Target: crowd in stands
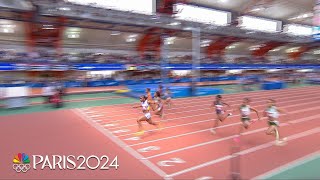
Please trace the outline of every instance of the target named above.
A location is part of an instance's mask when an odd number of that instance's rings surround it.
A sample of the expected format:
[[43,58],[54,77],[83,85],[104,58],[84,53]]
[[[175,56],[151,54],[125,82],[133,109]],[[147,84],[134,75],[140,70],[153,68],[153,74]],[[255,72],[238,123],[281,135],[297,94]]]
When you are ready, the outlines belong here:
[[[6,51],[0,50],[0,62],[27,63],[33,62],[34,63],[47,63],[56,64],[62,63],[66,64],[79,63],[90,63],[113,64],[117,63],[126,64],[160,64],[160,59],[155,56],[150,55],[146,55],[142,57],[136,55],[131,55],[103,53],[65,53],[57,55],[55,52],[41,51],[34,53],[30,53],[10,51]],[[226,60],[225,58],[215,57],[201,57],[200,63],[205,64],[219,64],[224,63],[247,64],[271,64],[275,63],[288,64],[319,64],[320,61],[315,59],[305,60],[298,60],[294,61],[286,59],[279,59],[275,61],[271,61],[266,58],[237,57],[231,60]],[[168,62],[174,64],[188,64],[192,63],[192,55],[177,55],[168,57]]]
[[[136,73],[125,71],[120,71],[111,75],[105,75],[97,74],[93,75],[77,74],[70,74],[64,78],[48,77],[37,77],[39,78],[27,77],[28,76],[18,78],[13,76],[0,77],[0,84],[22,84],[29,83],[34,84],[38,83],[45,84],[51,86],[60,86],[65,82],[82,82],[85,87],[87,83],[93,81],[105,81],[103,80],[122,82],[129,80],[137,81],[144,80],[156,80],[161,79],[161,74],[149,72],[150,73]],[[240,74],[228,74],[222,71],[204,71],[206,72],[201,72],[200,77],[203,78],[213,78],[223,76],[236,76],[242,84],[254,84],[259,83],[265,80],[279,80],[291,83],[299,83],[311,79],[316,80],[320,80],[320,72],[312,72],[280,71],[268,73],[260,71],[254,72],[244,72]],[[192,74],[188,73],[179,75],[170,73],[168,77],[177,81],[184,79],[188,79],[192,78]]]

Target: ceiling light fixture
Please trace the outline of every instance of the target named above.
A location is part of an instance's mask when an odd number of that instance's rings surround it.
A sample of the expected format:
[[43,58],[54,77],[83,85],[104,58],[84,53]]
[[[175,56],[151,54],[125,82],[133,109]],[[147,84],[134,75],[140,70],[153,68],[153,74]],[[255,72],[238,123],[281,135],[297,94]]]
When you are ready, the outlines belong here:
[[227,3],[228,0],[219,0],[219,3]]
[[180,22],[173,22],[168,25],[174,26],[177,26],[181,24]]
[[275,52],[280,51],[280,48],[278,48],[270,50],[271,52]]
[[301,14],[288,19],[289,20],[298,20],[305,19],[311,17],[313,17],[314,14],[311,12],[307,12],[309,13],[303,13]]
[[265,8],[263,7],[256,7],[249,11],[250,12],[255,12],[263,10],[265,10]]
[[116,36],[121,34],[121,32],[117,31],[111,31],[113,32],[109,35]]
[[315,55],[319,55],[320,54],[320,50],[316,50],[312,53]]
[[135,34],[131,34],[133,35],[130,35],[127,37],[131,38],[135,38],[139,35]]
[[233,49],[237,47],[235,45],[231,45],[231,46],[226,47],[226,49]]
[[69,11],[72,10],[68,7],[60,7],[59,10],[64,11]]

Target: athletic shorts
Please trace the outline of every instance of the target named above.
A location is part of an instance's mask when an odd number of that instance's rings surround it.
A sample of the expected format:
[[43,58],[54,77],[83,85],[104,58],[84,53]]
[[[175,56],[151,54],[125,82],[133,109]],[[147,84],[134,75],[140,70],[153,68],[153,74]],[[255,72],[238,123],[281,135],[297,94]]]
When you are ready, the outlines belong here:
[[252,120],[249,118],[251,117],[241,117],[241,121],[244,122]]
[[222,110],[216,110],[216,114],[219,115],[225,114],[224,113],[224,111]]
[[151,119],[151,113],[146,113],[145,116],[148,120]]
[[168,96],[164,96],[163,99],[167,100],[172,98]]
[[273,126],[279,126],[279,121],[268,121],[268,125],[271,126],[275,125]]

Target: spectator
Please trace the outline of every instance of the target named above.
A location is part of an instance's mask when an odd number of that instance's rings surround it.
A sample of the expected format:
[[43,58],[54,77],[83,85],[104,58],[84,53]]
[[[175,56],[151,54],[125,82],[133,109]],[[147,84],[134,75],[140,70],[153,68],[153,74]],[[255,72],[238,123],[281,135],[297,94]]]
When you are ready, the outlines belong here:
[[44,103],[50,103],[52,97],[54,93],[54,88],[50,85],[46,85],[46,86],[42,88],[42,94],[44,99]]

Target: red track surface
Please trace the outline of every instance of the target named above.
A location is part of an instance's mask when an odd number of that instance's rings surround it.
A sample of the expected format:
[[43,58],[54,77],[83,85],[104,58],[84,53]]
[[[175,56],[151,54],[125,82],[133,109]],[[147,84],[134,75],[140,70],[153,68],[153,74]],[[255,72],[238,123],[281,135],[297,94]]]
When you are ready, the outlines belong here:
[[[0,178],[7,178],[11,176],[18,178],[26,177],[33,178],[39,177],[56,178],[62,177],[67,178],[75,177],[88,178],[122,179],[126,178],[145,179],[159,179],[164,177],[176,179],[195,179],[203,177],[215,179],[229,178],[230,172],[230,163],[232,158],[230,151],[233,144],[233,140],[239,129],[239,114],[235,111],[233,116],[222,123],[215,136],[209,132],[215,118],[213,111],[210,107],[213,97],[205,97],[178,99],[174,100],[175,107],[165,110],[166,116],[163,122],[164,128],[161,132],[154,130],[152,126],[145,124],[144,126],[151,130],[141,137],[136,137],[132,134],[137,131],[136,118],[142,115],[139,110],[131,108],[132,104],[88,108],[75,110],[74,112],[62,111],[15,116],[11,116],[0,121],[5,136],[0,138],[2,144],[7,144],[3,149],[4,155],[3,162],[12,162],[13,155],[22,151],[31,154],[69,154],[100,155],[105,154],[111,157],[118,155],[120,166],[118,170],[100,171],[53,171],[48,170],[40,171],[31,171],[25,174],[16,174],[12,169],[12,163],[1,163],[0,168],[6,170],[0,174]],[[311,153],[319,150],[320,144],[320,123],[319,119],[320,101],[320,87],[303,88],[273,91],[265,91],[228,95],[224,95],[224,99],[236,109],[241,102],[243,97],[249,97],[253,100],[252,105],[261,112],[265,107],[266,99],[271,98],[278,100],[278,106],[286,109],[290,112],[290,116],[281,116],[281,124],[280,133],[285,136],[290,140],[286,146],[280,147],[273,145],[274,138],[264,134],[267,127],[265,120],[253,124],[243,137],[241,141],[241,176],[246,179],[251,178]],[[157,116],[153,115],[153,120],[160,120]],[[287,121],[293,123],[288,125]]]

